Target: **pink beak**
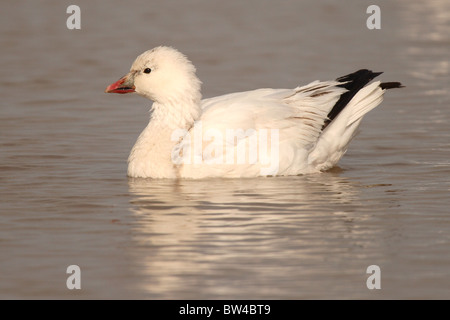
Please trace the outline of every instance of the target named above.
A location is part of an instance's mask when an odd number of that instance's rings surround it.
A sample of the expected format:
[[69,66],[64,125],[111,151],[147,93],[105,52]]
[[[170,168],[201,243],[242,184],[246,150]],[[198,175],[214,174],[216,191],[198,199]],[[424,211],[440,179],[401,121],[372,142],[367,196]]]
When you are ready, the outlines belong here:
[[135,92],[134,80],[134,76],[133,75],[129,73],[114,83],[108,86],[105,91],[107,93],[116,93],[123,94],[128,93]]

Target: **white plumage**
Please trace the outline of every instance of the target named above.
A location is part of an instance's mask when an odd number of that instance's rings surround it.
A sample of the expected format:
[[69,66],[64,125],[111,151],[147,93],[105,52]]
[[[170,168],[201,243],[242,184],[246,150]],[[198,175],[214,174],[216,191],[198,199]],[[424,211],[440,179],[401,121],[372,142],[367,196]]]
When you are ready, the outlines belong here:
[[200,81],[195,74],[195,68],[187,58],[175,49],[168,47],[157,47],[142,54],[135,60],[129,73],[107,88],[106,92],[124,93],[135,92],[154,101],[150,122],[140,135],[129,156],[128,175],[132,177],[161,178],[251,177],[273,175],[294,175],[324,171],[335,166],[344,153],[355,134],[363,116],[382,102],[384,89],[400,87],[399,83],[385,83],[375,82],[364,86],[378,74],[365,69],[333,81],[318,81],[293,89],[262,89],[225,95],[201,100]]

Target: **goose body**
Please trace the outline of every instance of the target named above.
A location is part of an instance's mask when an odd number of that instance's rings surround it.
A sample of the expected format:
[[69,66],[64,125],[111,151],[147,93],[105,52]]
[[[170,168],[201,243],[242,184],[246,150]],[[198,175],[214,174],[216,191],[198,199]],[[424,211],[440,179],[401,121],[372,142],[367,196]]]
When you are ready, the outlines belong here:
[[128,161],[128,173],[129,177],[162,178],[247,177],[304,174],[325,171],[335,166],[346,151],[350,142],[356,133],[363,116],[382,102],[385,89],[401,87],[399,82],[382,83],[378,81],[368,84],[374,78],[380,74],[364,69],[331,81],[317,81],[292,89],[263,89],[229,94],[202,100],[200,91],[201,83],[195,73],[195,67],[186,57],[174,48],[166,47],[157,47],[138,56],[127,75],[107,87],[106,92],[123,93],[135,92],[153,101],[150,122],[140,135],[131,151]]

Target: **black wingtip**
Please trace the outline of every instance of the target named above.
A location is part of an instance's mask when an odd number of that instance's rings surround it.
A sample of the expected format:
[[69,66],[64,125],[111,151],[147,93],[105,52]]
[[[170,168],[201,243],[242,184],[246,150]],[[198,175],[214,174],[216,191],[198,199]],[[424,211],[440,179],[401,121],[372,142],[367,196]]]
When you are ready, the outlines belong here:
[[384,90],[388,89],[401,88],[405,87],[399,82],[383,82],[385,83],[380,83],[379,87]]
[[[376,77],[382,74],[384,72],[374,72],[370,70],[366,69],[360,69],[360,70],[344,76],[337,78],[336,81],[343,83],[337,86],[347,89],[347,92],[343,93],[332,109],[328,114],[328,118],[325,122],[322,130],[334,119],[338,116],[338,115],[345,107],[356,94],[360,90]],[[384,82],[379,85],[381,89],[385,90],[395,88],[401,88],[404,86],[399,82]]]
[[376,77],[382,74],[384,72],[374,72],[370,70],[366,69],[361,69],[357,71],[347,75],[337,78],[336,81],[344,83],[338,87],[343,87],[347,89],[352,91],[356,89],[358,90],[365,86],[365,85]]
[[328,119],[325,123],[324,128],[338,115],[356,94],[356,93],[372,80],[376,77],[382,74],[382,72],[373,72],[367,69],[360,69],[360,70],[344,76],[338,78],[335,80],[343,84],[337,86],[347,89],[348,91],[341,95],[340,99],[337,102],[328,115]]

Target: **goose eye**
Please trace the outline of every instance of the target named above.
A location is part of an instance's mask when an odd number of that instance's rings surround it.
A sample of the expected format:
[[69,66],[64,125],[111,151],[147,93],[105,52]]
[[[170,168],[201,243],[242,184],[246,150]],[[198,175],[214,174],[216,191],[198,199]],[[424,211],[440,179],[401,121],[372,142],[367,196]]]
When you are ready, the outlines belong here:
[[146,68],[143,72],[147,74],[151,73],[151,69],[150,68]]

